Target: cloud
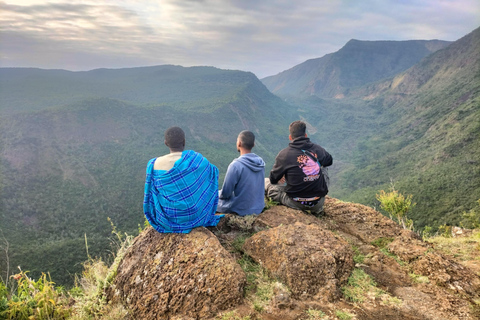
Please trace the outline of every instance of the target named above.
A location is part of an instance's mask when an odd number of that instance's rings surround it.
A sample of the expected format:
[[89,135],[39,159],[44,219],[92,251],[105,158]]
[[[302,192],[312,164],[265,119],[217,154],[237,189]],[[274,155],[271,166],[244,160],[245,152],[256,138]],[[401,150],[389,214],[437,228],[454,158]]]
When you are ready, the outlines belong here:
[[168,0],[135,0],[101,1],[59,0],[47,2],[39,0],[17,0],[14,4],[0,1],[0,23],[2,27],[0,35],[0,62],[2,66],[34,66],[46,68],[63,68],[71,70],[83,70],[102,67],[124,67],[159,64],[202,65],[211,65],[223,68],[253,71],[260,77],[278,73],[310,58],[315,58],[340,49],[349,39],[374,40],[440,39],[455,40],[477,27],[480,15],[480,3],[476,0],[372,1],[332,1],[284,0],[268,1],[246,0],[190,0],[186,1]]

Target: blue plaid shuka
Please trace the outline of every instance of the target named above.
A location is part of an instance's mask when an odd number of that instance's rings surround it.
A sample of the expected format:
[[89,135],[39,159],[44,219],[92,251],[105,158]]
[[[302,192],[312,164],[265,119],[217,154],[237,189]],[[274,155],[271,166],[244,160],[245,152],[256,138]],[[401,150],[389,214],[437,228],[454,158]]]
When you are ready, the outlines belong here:
[[216,226],[223,215],[215,215],[218,202],[218,169],[200,154],[190,150],[182,151],[182,157],[176,161],[173,168],[167,171],[153,169],[156,158],[149,160],[146,171],[146,179],[143,205],[145,216],[154,229],[161,233],[189,233],[193,228],[201,226]]

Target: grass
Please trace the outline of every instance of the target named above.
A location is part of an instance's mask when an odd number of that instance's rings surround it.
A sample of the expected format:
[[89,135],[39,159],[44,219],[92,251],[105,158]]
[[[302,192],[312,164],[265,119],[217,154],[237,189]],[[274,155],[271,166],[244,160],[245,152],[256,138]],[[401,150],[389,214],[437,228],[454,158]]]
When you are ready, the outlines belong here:
[[405,266],[405,262],[401,260],[398,256],[390,252],[387,246],[392,242],[393,242],[394,238],[386,237],[380,237],[371,242],[371,244],[378,248],[379,248],[380,253],[381,252],[385,255],[392,258],[398,263],[403,266],[404,264]]
[[388,237],[380,237],[371,242],[372,245],[381,249],[387,247],[387,245],[394,241],[394,238]]
[[381,297],[382,302],[380,302],[384,305],[390,306],[398,306],[402,305],[403,301],[397,297],[391,296],[388,294],[383,294]]
[[274,201],[270,198],[269,197],[265,197],[265,206],[263,211],[265,211],[279,204],[278,202]]
[[364,270],[356,268],[352,273],[348,280],[347,285],[342,288],[342,291],[346,299],[355,303],[362,303],[368,301],[366,299],[373,300],[379,296],[383,305],[392,305],[397,306],[403,303],[401,299],[392,296],[380,288],[376,287],[376,283],[371,276],[365,273]]
[[234,311],[230,311],[230,312],[223,313],[217,316],[215,319],[220,320],[249,320],[251,319],[250,316],[241,317],[237,315],[238,314]]
[[0,297],[0,319],[14,319],[23,320],[34,319],[43,320],[66,319],[71,315],[72,309],[69,305],[69,297],[62,288],[55,288],[54,284],[51,280],[49,275],[43,273],[41,277],[36,281],[28,277],[26,272],[21,271],[12,277],[17,281],[15,293],[11,295],[7,294],[6,286],[4,286],[2,280],[2,294]]
[[366,257],[365,255],[360,252],[358,247],[353,245],[352,248],[352,249],[354,253],[353,259],[356,264],[360,264],[363,263]]
[[380,251],[387,256],[393,258],[396,262],[402,266],[406,265],[405,264],[405,262],[401,260],[398,256],[392,253],[387,249],[389,248],[381,248]]
[[429,283],[430,281],[428,277],[426,276],[424,276],[418,275],[412,272],[413,273],[409,273],[409,275],[413,282],[418,284],[425,283]]
[[120,263],[133,241],[133,236],[125,235],[125,237],[118,233],[114,225],[112,224],[113,229],[112,233],[116,235],[119,242],[119,247],[112,264],[109,267],[100,259],[95,260],[91,259],[84,264],[84,270],[81,278],[76,280],[76,290],[81,293],[76,302],[74,308],[75,316],[71,319],[85,319],[101,317],[103,319],[121,319],[127,315],[128,311],[119,305],[107,305],[105,294],[107,288],[110,287],[117,274],[117,270]]
[[324,318],[326,315],[323,311],[314,309],[308,309],[306,312],[306,313],[308,316],[308,320],[315,320],[324,319]]
[[341,310],[337,310],[336,309],[335,314],[339,320],[349,320],[353,319],[353,315],[348,312]]
[[43,273],[38,280],[34,280],[27,276],[27,272],[22,271],[14,276],[14,287],[8,289],[4,282],[0,280],[0,319],[23,319],[27,320],[31,319],[46,320],[65,319],[76,320],[93,319],[112,320],[125,318],[129,313],[121,304],[107,304],[105,295],[106,289],[110,287],[116,275],[119,264],[133,240],[133,236],[121,236],[113,227],[113,233],[117,236],[118,249],[110,266],[101,260],[89,258],[83,265],[84,270],[81,276],[76,278],[76,285],[68,292],[62,287],[55,287],[55,283],[51,280],[49,275]]
[[428,238],[427,241],[435,245],[436,249],[443,253],[454,257],[462,264],[470,268],[480,276],[480,229],[474,229],[470,235],[463,237],[451,237],[437,236]]
[[236,252],[243,253],[243,249],[242,248],[247,238],[248,238],[252,235],[248,234],[244,234],[237,236],[232,242],[232,246],[235,251]]
[[347,285],[342,288],[342,291],[346,299],[347,299],[353,302],[363,303],[368,299],[373,299],[385,293],[384,291],[376,287],[376,283],[371,276],[366,273],[361,269],[357,268],[353,270],[353,271],[347,282]]
[[246,254],[244,254],[237,262],[239,263],[245,273],[247,278],[247,285],[245,288],[245,298],[252,303],[254,310],[260,313],[264,311],[269,304],[274,295],[276,289],[283,291],[289,291],[287,287],[283,284],[270,277],[265,269]]

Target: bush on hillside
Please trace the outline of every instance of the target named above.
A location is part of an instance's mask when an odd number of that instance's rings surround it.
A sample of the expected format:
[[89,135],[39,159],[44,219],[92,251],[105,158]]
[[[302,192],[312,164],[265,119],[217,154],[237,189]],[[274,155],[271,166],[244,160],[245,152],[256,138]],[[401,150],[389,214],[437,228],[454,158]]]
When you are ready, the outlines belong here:
[[42,276],[36,281],[28,277],[25,272],[21,271],[12,277],[17,281],[17,285],[15,294],[9,296],[6,286],[2,282],[0,285],[0,319],[33,319],[44,320],[65,319],[69,317],[71,313],[71,309],[69,305],[69,299],[65,294],[63,288],[55,288],[54,284],[51,280],[49,275],[42,273]]
[[473,229],[480,228],[480,199],[478,200],[477,201],[477,206],[467,212],[463,212],[462,217],[460,224],[461,227],[469,229]]
[[381,190],[379,194],[376,195],[376,199],[380,202],[380,207],[384,210],[389,214],[391,219],[398,222],[404,229],[413,230],[413,220],[407,218],[407,214],[411,208],[413,208],[416,204],[412,202],[412,195],[405,196],[397,191],[392,183],[390,190],[392,190],[388,193],[383,190]]

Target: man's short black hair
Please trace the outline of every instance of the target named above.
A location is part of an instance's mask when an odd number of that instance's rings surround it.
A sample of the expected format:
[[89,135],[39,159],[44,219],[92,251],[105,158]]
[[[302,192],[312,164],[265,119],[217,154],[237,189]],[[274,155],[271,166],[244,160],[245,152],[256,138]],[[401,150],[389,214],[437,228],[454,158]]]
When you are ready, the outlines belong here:
[[289,126],[289,131],[292,138],[293,139],[295,139],[299,137],[305,136],[306,132],[306,126],[305,122],[297,120],[297,121],[292,122]]
[[164,134],[165,140],[165,142],[170,149],[177,150],[182,150],[183,152],[185,140],[185,134],[183,130],[179,127],[171,127],[166,130]]
[[238,138],[241,142],[242,143],[242,147],[248,150],[251,150],[254,146],[255,141],[255,137],[253,133],[251,131],[245,130],[241,132],[240,131]]

